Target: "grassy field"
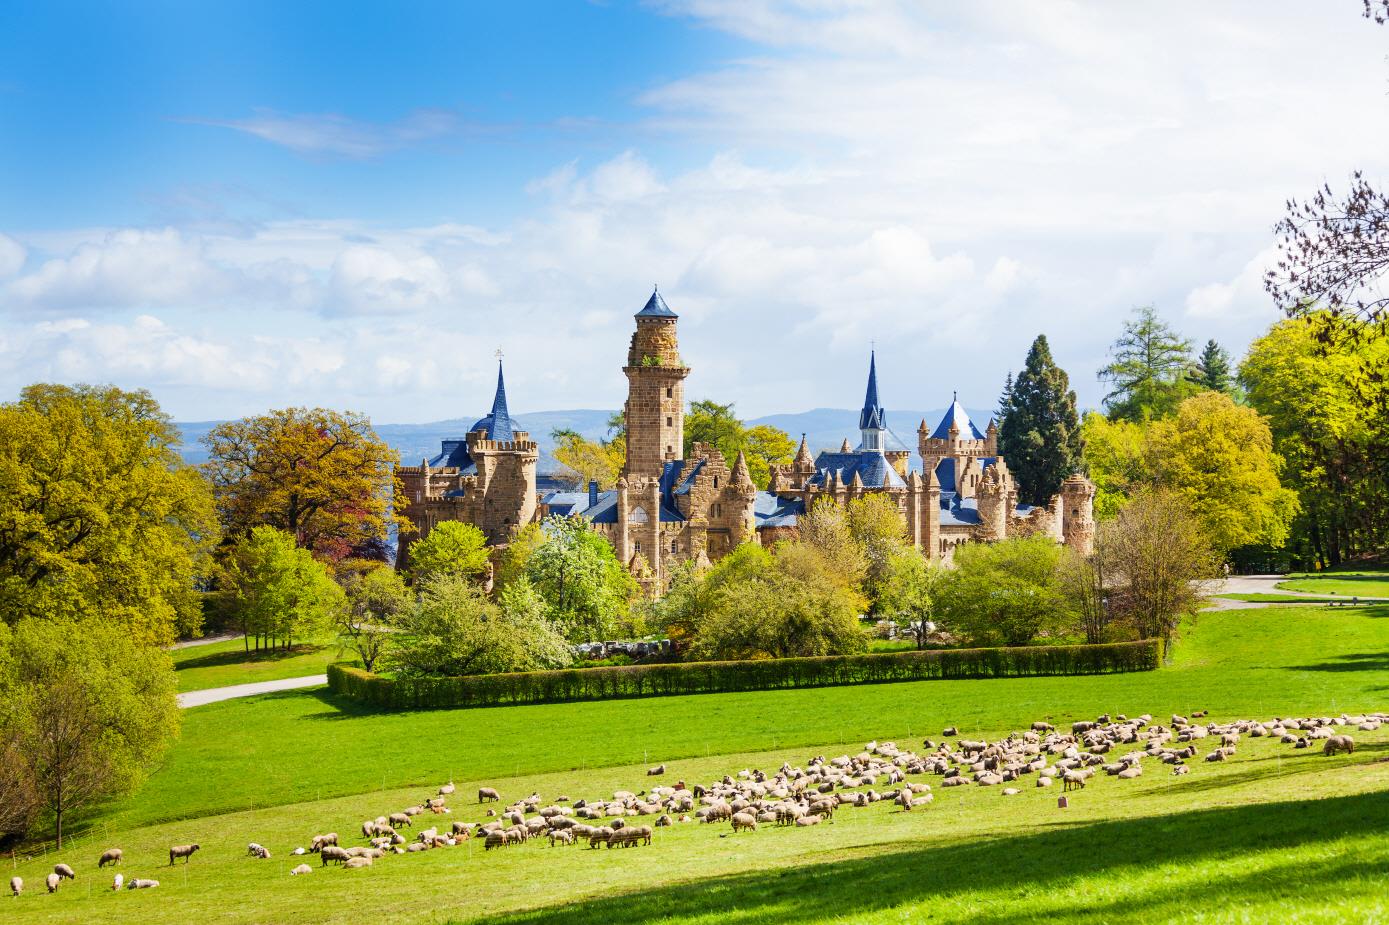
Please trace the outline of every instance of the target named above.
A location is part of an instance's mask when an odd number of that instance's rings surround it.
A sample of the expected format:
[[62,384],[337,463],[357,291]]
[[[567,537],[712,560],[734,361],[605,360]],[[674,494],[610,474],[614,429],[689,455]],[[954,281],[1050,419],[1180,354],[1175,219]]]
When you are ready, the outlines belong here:
[[1352,596],[1389,599],[1389,571],[1359,571],[1355,572],[1335,572],[1293,577],[1276,585],[1280,589],[1285,590],[1337,595],[1347,597]]
[[[1053,789],[1004,798],[996,788],[940,790],[933,808],[908,815],[881,804],[840,814],[832,825],[727,837],[725,828],[688,825],[660,831],[654,846],[621,853],[528,845],[484,854],[477,845],[388,859],[366,872],[318,871],[290,879],[287,850],[318,831],[356,832],[361,819],[417,802],[445,779],[459,782],[456,818],[482,818],[464,796],[485,782],[509,797],[530,793],[588,795],[645,787],[644,765],[663,760],[688,781],[858,748],[869,738],[894,738],[906,746],[952,722],[968,735],[994,735],[1039,718],[1067,721],[1100,713],[1210,709],[1216,718],[1338,712],[1381,708],[1389,697],[1389,608],[1275,608],[1205,613],[1160,672],[1117,676],[942,682],[388,715],[342,708],[320,692],[291,692],[187,710],[182,741],[139,794],[91,819],[89,833],[62,853],[81,878],[53,896],[29,895],[8,907],[15,922],[356,922],[369,910],[393,922],[544,921],[800,922],[1005,921],[1064,917],[1081,921],[1371,921],[1389,916],[1380,874],[1389,860],[1389,729],[1357,734],[1356,755],[1329,759],[1266,740],[1248,740],[1229,764],[1195,764],[1189,777],[1171,778],[1156,764],[1138,781],[1098,780],[1061,812]],[[158,877],[160,890],[113,896],[94,859],[109,844],[126,849],[126,874]],[[188,840],[205,846],[188,867],[158,869],[168,845]],[[54,856],[18,863],[35,894]],[[272,847],[276,859],[265,863],[240,856],[251,839]]]
[[243,639],[229,640],[178,649],[171,651],[181,692],[319,674],[323,673],[327,665],[338,658],[336,645],[299,644],[287,650],[245,650]]

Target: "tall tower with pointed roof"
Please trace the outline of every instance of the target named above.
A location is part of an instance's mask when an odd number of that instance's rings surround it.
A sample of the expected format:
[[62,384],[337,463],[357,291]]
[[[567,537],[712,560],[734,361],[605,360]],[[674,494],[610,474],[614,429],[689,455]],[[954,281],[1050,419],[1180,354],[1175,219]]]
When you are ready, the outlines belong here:
[[870,367],[864,404],[860,414],[859,427],[861,434],[860,451],[882,451],[886,449],[886,439],[887,429],[885,412],[879,400],[876,372],[876,359],[874,350],[870,355]]
[[635,315],[636,329],[632,336],[626,365],[623,370],[629,381],[629,395],[625,406],[626,458],[623,474],[628,477],[639,476],[660,477],[667,462],[679,460],[683,455],[683,382],[690,372],[679,355],[677,333],[677,315],[668,307],[658,291],[654,291],[645,306]]

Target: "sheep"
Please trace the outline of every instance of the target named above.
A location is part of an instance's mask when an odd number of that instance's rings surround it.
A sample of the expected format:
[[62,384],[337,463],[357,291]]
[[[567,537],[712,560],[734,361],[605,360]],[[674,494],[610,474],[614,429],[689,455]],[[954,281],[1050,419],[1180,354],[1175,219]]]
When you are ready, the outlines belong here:
[[447,784],[440,786],[437,792],[438,796],[448,796],[453,794],[456,788],[451,779]]
[[312,869],[309,865],[301,863],[295,867],[290,872],[290,876],[297,876],[311,873]]
[[659,776],[665,774],[666,770],[666,765],[663,763],[647,769],[646,776]]
[[740,812],[732,815],[731,820],[732,831],[736,833],[743,830],[757,831],[758,825],[754,815],[744,812]]
[[484,843],[484,849],[489,850],[499,847],[505,847],[510,843],[510,839],[506,831],[500,830],[490,830],[487,834]]
[[123,851],[119,848],[111,848],[103,852],[100,856],[98,862],[99,869],[103,868],[108,864],[118,865],[121,861],[123,857]]
[[349,856],[346,850],[336,845],[325,845],[320,849],[321,861],[321,866],[326,866],[331,862],[337,862],[341,863],[348,860]]
[[46,878],[46,882],[47,892],[51,894],[56,892],[63,878],[59,875],[55,873],[49,873]]
[[70,866],[64,863],[59,863],[54,866],[53,873],[59,877],[75,880],[75,872]]
[[478,795],[478,800],[479,804],[490,801],[500,801],[500,795],[496,789],[488,787],[479,788]]
[[1067,770],[1063,774],[1063,792],[1068,792],[1074,789],[1084,789],[1086,785],[1086,774],[1080,772]]
[[159,887],[160,883],[158,880],[138,878],[127,882],[126,889],[150,889]]
[[314,836],[309,849],[310,853],[320,852],[326,846],[338,846],[338,835],[334,832]]
[[13,875],[10,881],[10,886],[13,896],[17,898],[22,894],[23,888],[23,881],[21,877]]
[[1189,766],[1179,763],[1173,767],[1172,772],[1173,776],[1177,776],[1189,774]]
[[1335,735],[1325,740],[1323,748],[1323,754],[1327,756],[1335,755],[1339,751],[1343,751],[1347,754],[1352,754],[1354,751],[1354,739],[1349,735]]
[[359,869],[369,867],[373,864],[373,858],[366,856],[358,856],[347,859],[343,864],[344,869]]
[[550,842],[551,847],[561,844],[568,846],[574,844],[574,834],[571,830],[565,829],[558,829],[550,832],[548,837]]
[[794,825],[800,827],[818,825],[821,821],[820,815],[805,815],[796,818]]
[[953,726],[948,726],[942,732],[942,736],[945,737],[957,736],[958,732],[957,728]]
[[124,883],[124,879],[122,874],[118,873],[114,876],[112,889],[117,892],[121,889]]
[[389,824],[393,827],[413,827],[412,817],[409,814],[403,813],[393,813],[388,818]]
[[196,844],[186,844],[182,845],[172,846],[169,850],[170,866],[172,866],[177,858],[184,858],[186,865],[191,858],[192,854],[199,850],[200,845]]

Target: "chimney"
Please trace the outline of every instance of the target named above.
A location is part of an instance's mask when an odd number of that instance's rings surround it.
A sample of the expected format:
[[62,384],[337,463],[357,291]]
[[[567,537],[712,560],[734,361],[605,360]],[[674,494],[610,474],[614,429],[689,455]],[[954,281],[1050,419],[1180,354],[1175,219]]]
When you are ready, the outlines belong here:
[[598,501],[598,482],[595,480],[590,480],[588,484],[588,507],[595,507]]

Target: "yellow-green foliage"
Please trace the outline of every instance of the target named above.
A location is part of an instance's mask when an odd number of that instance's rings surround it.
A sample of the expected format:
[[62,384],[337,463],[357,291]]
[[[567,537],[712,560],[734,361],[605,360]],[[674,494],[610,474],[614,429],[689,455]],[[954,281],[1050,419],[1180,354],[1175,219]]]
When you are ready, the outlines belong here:
[[1149,481],[1151,477],[1146,455],[1146,436],[1144,426],[1127,420],[1111,420],[1093,410],[1086,415],[1082,424],[1083,456],[1089,477],[1096,486],[1095,513],[1098,519],[1107,520],[1116,514],[1136,487]]
[[409,568],[412,579],[419,584],[441,575],[452,574],[474,576],[486,571],[490,559],[484,533],[474,525],[458,521],[442,521],[434,526],[425,537],[409,546]]

